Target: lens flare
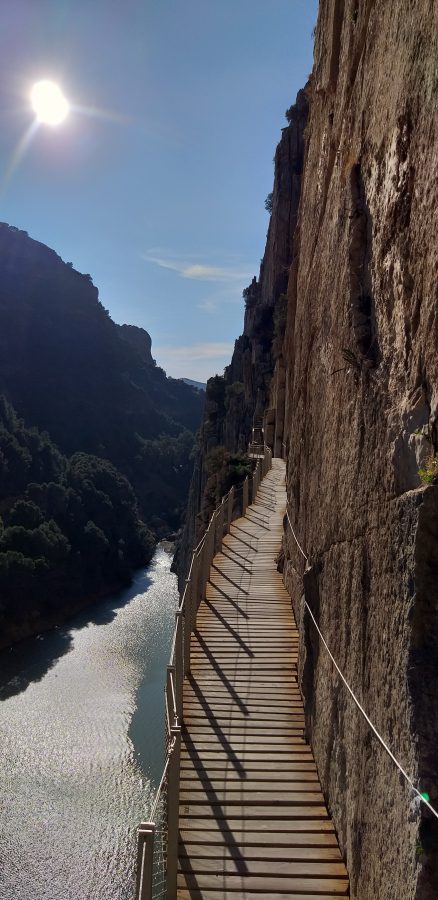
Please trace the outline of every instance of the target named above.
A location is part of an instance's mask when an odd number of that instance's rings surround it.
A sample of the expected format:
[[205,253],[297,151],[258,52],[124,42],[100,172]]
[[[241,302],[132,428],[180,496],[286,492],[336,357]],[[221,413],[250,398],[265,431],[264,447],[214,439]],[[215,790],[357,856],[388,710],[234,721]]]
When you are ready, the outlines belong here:
[[68,115],[70,107],[68,102],[58,85],[51,81],[43,80],[34,84],[31,93],[31,102],[37,118],[38,122],[52,126],[56,126],[62,123]]

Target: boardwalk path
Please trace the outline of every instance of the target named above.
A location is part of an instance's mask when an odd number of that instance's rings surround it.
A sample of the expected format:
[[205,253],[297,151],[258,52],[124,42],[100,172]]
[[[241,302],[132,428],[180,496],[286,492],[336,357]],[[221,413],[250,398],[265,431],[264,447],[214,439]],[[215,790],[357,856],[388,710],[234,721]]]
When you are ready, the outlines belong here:
[[348,880],[334,830],[325,806],[312,753],[303,736],[303,708],[296,680],[298,638],[290,601],[275,563],[282,536],[282,521],[285,509],[284,462],[274,459],[273,468],[262,483],[255,503],[248,508],[246,516],[235,521],[212,565],[206,600],[200,605],[196,631],[192,637],[192,671],[184,686],[184,721],[181,756],[180,825],[178,900],[236,900],[240,898],[321,900],[348,895]]

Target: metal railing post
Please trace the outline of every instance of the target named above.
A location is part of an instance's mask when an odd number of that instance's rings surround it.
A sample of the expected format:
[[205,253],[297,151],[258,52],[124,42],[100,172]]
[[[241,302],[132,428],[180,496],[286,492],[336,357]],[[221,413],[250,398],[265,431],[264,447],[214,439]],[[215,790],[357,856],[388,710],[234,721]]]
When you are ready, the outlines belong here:
[[197,555],[197,560],[196,558],[197,566],[196,591],[195,604],[195,619],[197,614],[199,607],[200,600],[202,595],[202,588],[203,566],[203,553],[202,548]]
[[167,666],[166,677],[166,687],[165,689],[167,706],[169,713],[169,720],[170,730],[176,723],[175,718],[177,714],[176,705],[175,676],[175,666],[173,664]]
[[227,509],[227,533],[229,533],[231,525],[233,512],[234,498],[234,486],[232,486],[228,494]]
[[213,551],[212,558],[218,552],[220,548],[219,539],[219,528],[220,524],[219,519],[220,519],[219,510],[219,506],[215,513],[215,519],[213,533]]
[[204,592],[208,580],[211,564],[215,554],[216,526],[217,528],[217,509],[211,520],[209,531],[207,535],[205,557],[205,577]]
[[224,497],[222,502],[223,506],[224,513],[223,532],[223,536],[227,534],[229,530],[228,514],[228,510],[229,493]]
[[217,512],[215,532],[214,552],[213,556],[221,550],[222,546],[223,537],[224,517],[224,503],[222,502]]
[[212,518],[208,527],[202,549],[200,560],[201,581],[200,586],[199,602],[201,602],[205,595],[205,592],[208,575],[209,564],[208,560],[209,554],[209,545],[211,538],[212,531],[214,535],[214,528],[212,529],[212,524],[213,520]]
[[194,626],[194,622],[196,618],[194,614],[194,607],[195,601],[194,594],[195,568],[196,552],[193,551],[190,577],[186,581],[186,585],[184,593],[184,605],[183,609],[184,621],[184,650],[183,654],[184,660],[184,677],[190,672],[190,656],[191,634]]
[[176,709],[178,720],[179,725],[182,720],[183,692],[184,664],[183,659],[184,651],[183,616],[182,611],[179,610],[175,613],[176,627],[174,659],[175,669],[175,687]]
[[243,483],[242,498],[242,516],[245,516],[246,510],[248,505],[249,483],[249,479],[247,475]]
[[155,823],[146,822],[140,824],[138,828],[137,870],[135,900],[152,900],[153,853],[154,849]]
[[166,900],[176,900],[177,894],[178,841],[179,823],[179,798],[181,730],[179,725],[171,728],[171,740],[174,744],[169,763],[167,799],[167,821],[168,827],[167,850]]

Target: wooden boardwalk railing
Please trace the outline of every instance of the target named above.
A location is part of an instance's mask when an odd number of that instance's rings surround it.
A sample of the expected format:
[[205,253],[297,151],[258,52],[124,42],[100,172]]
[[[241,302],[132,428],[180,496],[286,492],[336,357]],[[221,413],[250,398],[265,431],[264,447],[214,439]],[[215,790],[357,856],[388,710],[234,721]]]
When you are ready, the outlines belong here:
[[201,602],[191,643],[191,671],[184,684],[179,821],[180,825],[178,880],[178,900],[222,900],[226,898],[317,898],[349,895],[347,874],[320,788],[316,767],[304,734],[304,714],[296,677],[298,637],[289,598],[274,562],[280,548],[286,499],[283,461],[274,459],[272,471],[266,476],[255,500],[244,517],[235,521],[213,561],[205,599]]
[[226,497],[212,518],[207,533],[194,552],[191,571],[178,613],[166,691],[168,742],[166,766],[151,820],[140,825],[137,894],[141,900],[166,896],[167,900],[235,900],[239,898],[315,900],[349,896],[348,879],[333,827],[324,802],[311,749],[304,737],[304,714],[296,676],[298,638],[290,600],[274,562],[281,545],[286,498],[283,460],[260,459],[251,485],[244,486],[240,517],[232,521],[233,498]]

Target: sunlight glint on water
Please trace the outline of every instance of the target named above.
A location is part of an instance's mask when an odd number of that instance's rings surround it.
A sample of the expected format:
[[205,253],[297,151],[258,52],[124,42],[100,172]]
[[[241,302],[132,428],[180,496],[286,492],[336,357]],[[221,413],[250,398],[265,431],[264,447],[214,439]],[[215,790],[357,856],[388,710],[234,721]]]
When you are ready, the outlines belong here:
[[160,774],[163,752],[163,687],[177,597],[176,578],[169,572],[171,557],[159,548],[149,569],[138,575],[133,586],[112,599],[88,609],[64,628],[22,644],[0,657],[0,704],[0,897],[5,900],[131,900],[136,825],[147,813],[150,794]]

